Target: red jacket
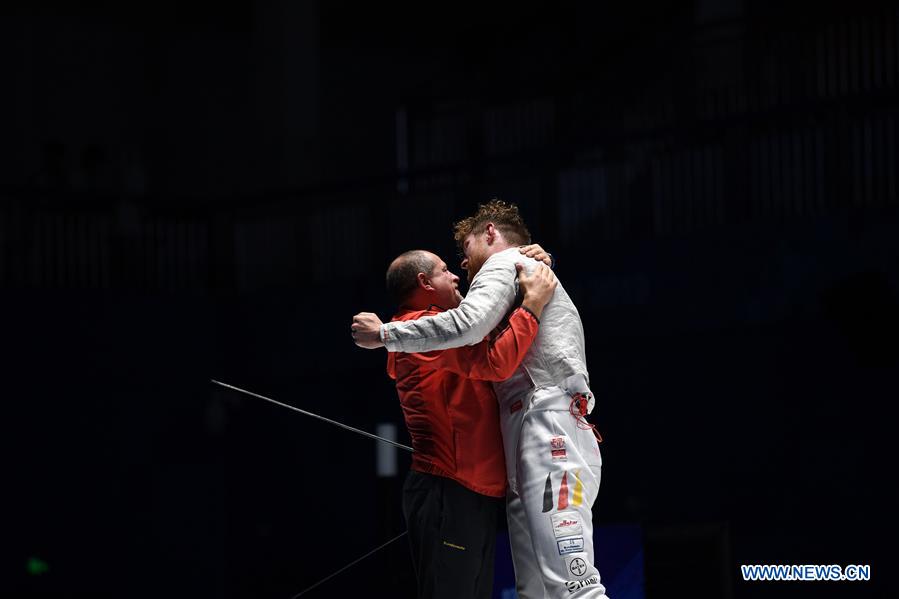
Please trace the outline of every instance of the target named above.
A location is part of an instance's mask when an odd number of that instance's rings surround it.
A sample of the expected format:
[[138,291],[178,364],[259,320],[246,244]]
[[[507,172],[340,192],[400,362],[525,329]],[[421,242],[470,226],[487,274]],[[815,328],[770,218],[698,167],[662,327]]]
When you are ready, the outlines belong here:
[[[503,448],[499,424],[498,405],[490,382],[508,379],[523,359],[537,334],[539,322],[527,309],[519,308],[512,313],[506,326],[477,345],[424,353],[388,353],[387,373],[395,380],[401,405],[414,450],[412,464],[412,470],[448,477],[477,493],[501,498],[505,492],[506,478]],[[403,310],[393,317],[394,321],[412,320],[437,314],[442,310]]]

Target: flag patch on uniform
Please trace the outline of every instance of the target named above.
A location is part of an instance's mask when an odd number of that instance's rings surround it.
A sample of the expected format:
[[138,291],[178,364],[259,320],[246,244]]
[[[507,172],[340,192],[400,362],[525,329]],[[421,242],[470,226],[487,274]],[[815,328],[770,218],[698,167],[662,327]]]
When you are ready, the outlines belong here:
[[568,487],[567,470],[563,475],[560,487],[559,497],[558,504],[558,509],[562,510],[568,507],[569,503],[568,496],[569,492]]
[[548,512],[552,510],[554,506],[554,493],[552,485],[551,477],[551,473],[547,475],[543,499],[543,505],[542,512],[544,513]]
[[576,482],[573,494],[572,503],[573,506],[578,506],[582,505],[583,501],[583,485],[581,480],[579,476],[580,470],[573,471],[573,473]]

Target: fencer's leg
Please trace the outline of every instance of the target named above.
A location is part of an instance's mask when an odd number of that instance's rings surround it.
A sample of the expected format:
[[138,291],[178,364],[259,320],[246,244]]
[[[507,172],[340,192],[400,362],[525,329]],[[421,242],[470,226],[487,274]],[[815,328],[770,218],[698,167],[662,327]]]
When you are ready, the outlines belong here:
[[591,432],[577,428],[575,419],[567,411],[535,410],[525,416],[520,438],[518,487],[529,533],[547,598],[597,599],[606,597],[595,562],[593,546],[592,506],[597,497],[601,461],[595,439]]
[[510,489],[507,492],[506,514],[510,539],[510,546],[515,577],[517,594],[519,599],[544,599],[545,595],[543,583],[530,535],[528,531],[528,521],[519,495]]

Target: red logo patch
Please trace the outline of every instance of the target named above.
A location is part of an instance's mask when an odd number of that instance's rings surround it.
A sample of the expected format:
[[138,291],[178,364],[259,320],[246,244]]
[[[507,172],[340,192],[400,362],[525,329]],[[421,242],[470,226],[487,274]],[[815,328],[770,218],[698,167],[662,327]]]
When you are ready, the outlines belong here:
[[509,409],[510,413],[514,413],[522,409],[522,401],[518,400],[511,405]]

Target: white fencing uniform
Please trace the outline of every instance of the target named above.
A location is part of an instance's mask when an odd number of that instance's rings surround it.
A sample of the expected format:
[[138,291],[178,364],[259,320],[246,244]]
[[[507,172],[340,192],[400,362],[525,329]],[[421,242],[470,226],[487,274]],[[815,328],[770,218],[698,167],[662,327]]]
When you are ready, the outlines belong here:
[[[538,335],[523,362],[509,380],[494,384],[498,396],[509,487],[507,513],[519,599],[568,598],[578,599],[606,597],[594,559],[591,508],[596,499],[600,481],[601,457],[595,435],[571,413],[573,395],[582,394],[588,398],[587,413],[593,409],[585,360],[583,327],[577,310],[560,283],[543,311]],[[381,338],[389,351],[418,353],[475,344],[484,339],[513,308],[519,291],[515,263],[522,263],[529,272],[538,262],[522,255],[515,247],[490,256],[473,280],[469,292],[459,307],[429,318],[381,325]]]

